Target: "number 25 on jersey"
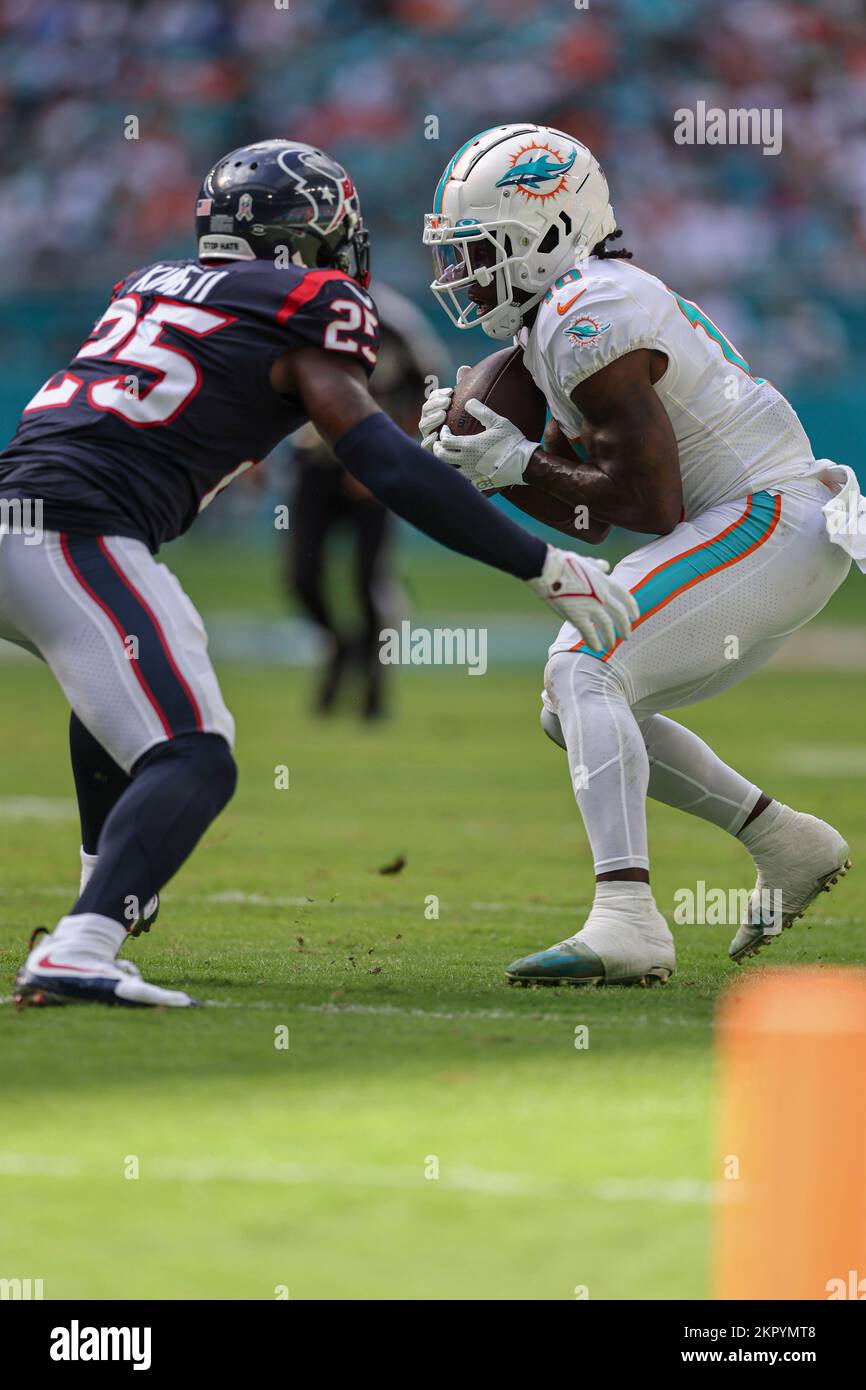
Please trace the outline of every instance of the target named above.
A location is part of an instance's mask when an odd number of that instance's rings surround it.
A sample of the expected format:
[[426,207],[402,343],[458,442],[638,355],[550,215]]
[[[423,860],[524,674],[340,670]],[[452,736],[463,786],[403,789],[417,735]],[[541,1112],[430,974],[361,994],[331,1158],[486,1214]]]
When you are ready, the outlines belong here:
[[[167,424],[183,410],[201,386],[201,372],[195,360],[185,352],[162,341],[162,332],[168,325],[194,337],[203,337],[233,322],[233,317],[175,301],[158,301],[143,315],[139,295],[131,294],[111,303],[94,328],[94,334],[80,349],[75,360],[103,357],[127,368],[145,367],[158,378],[142,390],[134,389],[138,383],[133,370],[92,380],[87,388],[87,401],[94,409],[111,412],[134,426],[147,427]],[[82,378],[66,370],[56,380],[53,376],[28,403],[23,415],[39,410],[66,408],[86,385]]]

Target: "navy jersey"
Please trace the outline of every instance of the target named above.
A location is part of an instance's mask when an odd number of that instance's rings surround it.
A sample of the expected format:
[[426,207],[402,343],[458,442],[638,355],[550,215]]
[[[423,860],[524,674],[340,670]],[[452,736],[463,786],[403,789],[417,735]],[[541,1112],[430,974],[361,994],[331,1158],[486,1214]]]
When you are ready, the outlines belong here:
[[133,273],[115,287],[110,304],[69,366],[51,377],[23,410],[17,431],[0,458],[0,496],[41,498],[45,529],[131,536],[142,540],[153,550],[187,530],[199,511],[232,479],[265,456],[279,441],[306,421],[302,407],[273,391],[268,378],[273,361],[293,347],[312,345],[347,356],[372,373],[379,341],[374,302],[343,271],[280,267],[268,260],[209,263],[185,260],[159,263]]

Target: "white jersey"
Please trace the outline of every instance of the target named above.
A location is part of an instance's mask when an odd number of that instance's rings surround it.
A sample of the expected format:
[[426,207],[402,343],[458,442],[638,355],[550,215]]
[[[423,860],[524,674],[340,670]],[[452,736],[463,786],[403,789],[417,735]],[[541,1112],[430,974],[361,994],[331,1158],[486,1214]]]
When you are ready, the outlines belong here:
[[656,349],[668,355],[667,369],[654,388],[669,417],[677,441],[686,519],[712,506],[816,472],[811,444],[793,408],[769,382],[751,374],[749,365],[699,307],[667,288],[659,279],[625,261],[592,257],[559,278],[546,293],[531,329],[523,329],[517,340],[524,348],[524,362],[545,397],[554,418],[571,441],[581,434],[582,419],[570,396],[576,385],[622,355],[640,348]]

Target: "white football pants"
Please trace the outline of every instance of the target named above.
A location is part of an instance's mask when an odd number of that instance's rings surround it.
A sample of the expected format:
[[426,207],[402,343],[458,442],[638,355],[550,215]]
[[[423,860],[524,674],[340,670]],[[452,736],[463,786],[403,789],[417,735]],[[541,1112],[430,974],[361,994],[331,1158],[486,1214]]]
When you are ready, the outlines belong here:
[[48,664],[76,715],[122,769],[129,772],[141,756],[158,743],[192,731],[220,733],[231,746],[234,740],[234,721],[226,707],[207,650],[207,637],[201,617],[173,574],[140,541],[122,537],[93,537],[47,531],[38,544],[30,545],[21,534],[0,531],[0,637],[33,651]]
[[631,638],[598,655],[588,651],[573,626],[565,624],[551,647],[545,674],[542,717],[544,730],[567,751],[572,785],[587,831],[597,874],[649,865],[645,805],[646,795],[701,816],[736,834],[757,801],[761,789],[721,762],[702,740],[659,712],[708,698],[736,684],[764,664],[788,636],[820,611],[847,575],[851,558],[828,538],[822,507],[832,494],[818,479],[806,479],[715,506],[627,556],[611,576],[634,593],[642,611]]

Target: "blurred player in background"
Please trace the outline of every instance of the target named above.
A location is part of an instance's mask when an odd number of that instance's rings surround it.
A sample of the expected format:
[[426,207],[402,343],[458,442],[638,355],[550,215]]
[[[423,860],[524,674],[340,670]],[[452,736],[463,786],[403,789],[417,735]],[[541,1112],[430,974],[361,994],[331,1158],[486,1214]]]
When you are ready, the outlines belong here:
[[[379,658],[381,629],[394,623],[400,603],[400,586],[390,566],[392,525],[390,514],[365,486],[346,471],[310,424],[293,439],[296,478],[287,543],[287,581],[290,591],[326,638],[329,651],[314,703],[321,714],[331,711],[348,677],[357,676],[361,682],[360,713],[364,719],[376,719],[384,713],[384,667]],[[429,380],[442,381],[448,364],[445,348],[424,317],[406,297],[384,284],[375,281],[371,291],[379,312],[380,336],[377,365],[371,380],[371,395],[405,433],[414,433]],[[349,536],[354,549],[351,573],[353,588],[349,594],[329,583],[328,560],[342,537]]]
[[[800,916],[849,867],[849,846],[835,827],[774,800],[715,754],[697,735],[660,713],[719,694],[761,667],[789,635],[819,613],[848,574],[852,556],[866,569],[866,541],[844,523],[859,512],[859,486],[852,470],[816,458],[793,407],[744,358],[702,310],[629,261],[632,253],[610,246],[620,236],[603,172],[589,150],[564,132],[529,123],[494,127],[462,146],[444,170],[423,237],[433,247],[436,278],[431,287],[455,326],[522,345],[525,364],[559,428],[560,447],[553,453],[481,403],[467,404],[483,432],[456,437],[444,422],[451,391],[430,394],[421,423],[425,445],[485,491],[514,486],[538,489],[585,513],[587,519],[661,537],[631,553],[613,572],[641,607],[633,640],[593,653],[567,622],[549,649],[542,712],[543,729],[567,752],[572,782],[595,862],[595,899],[586,922],[572,937],[509,965],[512,981],[632,983],[667,979],[675,965],[674,938],[650,891],[646,795],[704,818],[739,838],[753,858],[758,877],[748,910],[729,948],[735,962],[754,954]],[[579,438],[583,459],[568,444]]]

